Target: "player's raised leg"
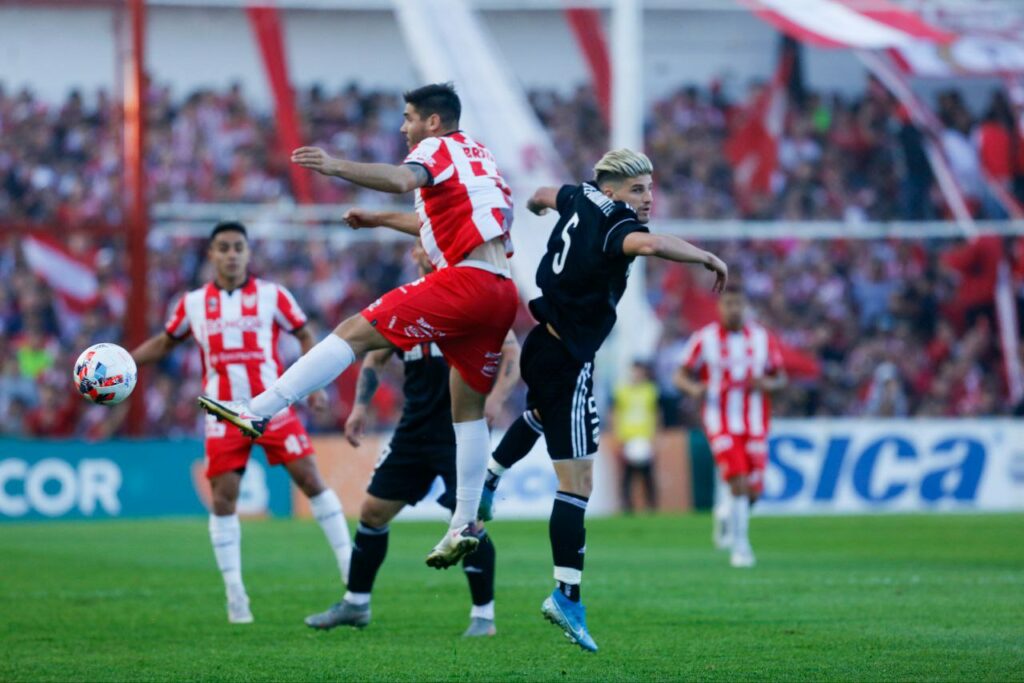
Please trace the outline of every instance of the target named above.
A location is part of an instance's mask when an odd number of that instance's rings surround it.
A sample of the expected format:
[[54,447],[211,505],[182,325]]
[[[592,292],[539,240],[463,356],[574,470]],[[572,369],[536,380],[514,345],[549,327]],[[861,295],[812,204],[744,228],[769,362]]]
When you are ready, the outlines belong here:
[[543,433],[543,427],[535,411],[528,409],[510,426],[490,458],[478,513],[478,518],[485,522],[493,519],[493,505],[494,497],[501,479],[505,472],[529,453]]
[[250,610],[248,596],[242,579],[240,541],[241,543],[241,529],[236,507],[240,489],[241,473],[237,471],[230,471],[211,477],[212,501],[212,512],[209,518],[209,533],[217,565],[224,582],[227,598],[228,621],[234,624],[245,624],[253,622],[253,616]]
[[405,505],[404,501],[382,499],[368,493],[360,512],[360,519],[351,556],[347,590],[341,600],[322,612],[307,617],[305,623],[312,628],[329,629],[343,625],[363,628],[369,624],[371,618],[370,603],[373,586],[378,572],[386,557],[388,547],[390,522]]
[[388,348],[393,345],[369,324],[366,318],[358,314],[347,319],[330,334],[301,357],[265,391],[249,401],[225,402],[204,396],[199,399],[200,406],[209,413],[236,426],[246,434],[255,438],[262,435],[270,418],[306,396],[330,383],[364,353],[376,349]]
[[295,484],[309,499],[312,514],[321,528],[335,556],[342,582],[347,585],[349,577],[350,563],[352,552],[352,545],[341,502],[335,492],[325,484],[316,466],[314,457],[311,455],[287,462],[285,466]]

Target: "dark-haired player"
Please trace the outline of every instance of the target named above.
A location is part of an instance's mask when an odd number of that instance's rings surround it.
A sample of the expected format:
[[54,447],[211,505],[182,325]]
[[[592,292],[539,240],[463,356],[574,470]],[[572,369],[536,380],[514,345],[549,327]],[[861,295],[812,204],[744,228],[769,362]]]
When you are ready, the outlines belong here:
[[746,300],[742,287],[731,283],[719,300],[720,320],[709,324],[694,333],[685,347],[681,364],[675,376],[676,386],[696,400],[704,402],[702,414],[705,431],[721,477],[727,485],[725,500],[715,500],[715,542],[720,547],[729,547],[731,566],[739,568],[754,567],[756,560],[748,536],[750,509],[763,491],[771,410],[770,394],[782,389],[787,382],[778,340],[763,326],[745,320]]
[[543,434],[559,480],[549,524],[556,588],[542,604],[542,613],[574,642],[590,652],[598,649],[588,632],[580,593],[585,547],[584,517],[592,485],[592,458],[598,447],[599,419],[593,394],[593,358],[616,322],[616,305],[623,295],[632,261],[637,256],[653,256],[684,263],[700,263],[716,274],[714,289],[720,292],[727,278],[727,266],[716,256],[673,236],[649,233],[647,226],[652,204],[653,166],[647,156],[623,148],[606,154],[595,166],[595,180],[579,185],[537,189],[527,208],[540,215],[553,208],[560,214],[535,277],[543,295],[529,303],[537,323],[524,342],[520,370],[528,389],[526,413],[511,426],[493,455],[479,516],[489,520],[491,502],[501,474],[530,450],[538,437]]
[[[263,391],[276,380],[283,368],[275,345],[281,329],[294,335],[305,352],[314,346],[314,337],[306,325],[306,316],[288,291],[280,285],[248,276],[250,253],[245,227],[238,222],[223,222],[213,228],[207,254],[216,274],[213,281],[184,295],[175,306],[164,329],[133,350],[132,355],[138,365],[160,361],[191,334],[202,351],[204,392],[220,401],[243,400]],[[217,563],[225,583],[230,623],[251,623],[253,619],[241,574],[240,526],[236,508],[241,482],[254,442],[235,427],[208,417],[205,433],[206,475],[212,487],[212,509],[208,526]],[[294,482],[310,500],[311,509],[335,553],[343,581],[347,581],[351,549],[349,533],[338,497],[323,481],[317,469],[310,440],[294,410],[289,409],[274,415],[255,444],[262,446],[271,465],[283,464]],[[325,409],[327,400],[322,391],[310,394],[310,404],[317,409]]]
[[[307,617],[306,624],[314,628],[327,629],[342,625],[365,627],[370,621],[370,599],[376,576],[387,555],[390,521],[407,505],[415,505],[427,495],[437,477],[441,477],[446,490],[437,502],[448,509],[453,510],[456,473],[455,442],[450,408],[449,367],[436,344],[428,342],[401,353],[404,366],[404,406],[399,423],[373,474],[360,513],[354,544],[348,589],[342,600],[321,613]],[[495,547],[482,528],[477,528],[480,545],[462,560],[473,604],[466,636],[495,635],[494,591]],[[396,352],[390,349],[372,351],[365,356],[357,383],[355,404],[345,426],[346,439],[354,446],[359,447],[366,424],[369,404],[379,384],[378,373]],[[488,400],[499,408],[517,379],[518,343],[511,332],[506,341],[499,378]],[[417,245],[412,253],[424,274],[433,268],[421,246]],[[365,220],[382,221],[381,213],[358,210]]]
[[368,188],[390,193],[416,192],[417,223],[400,222],[397,229],[419,237],[436,270],[417,281],[396,288],[344,322],[294,364],[266,391],[251,400],[230,404],[201,396],[203,408],[254,436],[260,435],[269,419],[303,397],[330,382],[364,353],[377,349],[410,351],[420,344],[435,342],[450,364],[451,405],[456,444],[457,476],[456,505],[448,531],[427,557],[427,565],[446,569],[474,550],[480,542],[473,529],[488,461],[489,435],[484,415],[485,402],[500,364],[502,347],[518,307],[518,296],[509,268],[512,197],[490,151],[458,129],[462,105],[451,84],[434,84],[407,93],[403,127],[411,151],[402,165],[358,163],[331,157],[320,148],[306,147],[293,151],[292,162],[323,174],[338,177]]

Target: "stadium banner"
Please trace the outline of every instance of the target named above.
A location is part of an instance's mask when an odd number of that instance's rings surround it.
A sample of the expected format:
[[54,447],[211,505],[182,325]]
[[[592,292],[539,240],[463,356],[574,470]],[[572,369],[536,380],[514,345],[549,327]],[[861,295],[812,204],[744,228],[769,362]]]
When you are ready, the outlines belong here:
[[[0,445],[0,521],[65,519],[98,519],[193,515],[206,515],[210,498],[209,484],[204,475],[203,444],[196,439],[88,442],[73,440],[36,440],[3,438]],[[287,473],[280,467],[268,467],[263,457],[254,454],[243,478],[238,510],[244,516],[288,516],[291,512],[290,482]]]
[[1024,423],[1008,419],[920,419],[910,420],[816,419],[774,421],[769,442],[769,464],[765,479],[765,495],[757,506],[759,514],[1024,510]]

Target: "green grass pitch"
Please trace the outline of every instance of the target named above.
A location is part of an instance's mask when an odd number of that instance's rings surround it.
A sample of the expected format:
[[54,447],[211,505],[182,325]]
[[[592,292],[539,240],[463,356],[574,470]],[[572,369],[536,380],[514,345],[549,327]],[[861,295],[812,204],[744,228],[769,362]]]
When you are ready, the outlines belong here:
[[730,570],[727,556],[711,549],[707,516],[595,519],[588,522],[588,551],[583,590],[591,631],[602,650],[594,656],[578,650],[540,616],[539,605],[552,586],[546,523],[498,521],[490,526],[498,551],[497,638],[469,641],[459,637],[468,620],[469,597],[461,570],[428,570],[421,561],[443,528],[437,523],[399,523],[392,526],[390,554],[377,582],[371,627],[311,633],[301,619],[340,597],[332,555],[314,523],[284,520],[243,522],[243,561],[256,624],[232,627],[226,623],[222,591],[203,519],[6,525],[0,528],[0,681],[139,680],[533,681],[674,680],[1024,680],[1024,515],[906,516],[753,519],[752,535],[760,564],[755,570]]

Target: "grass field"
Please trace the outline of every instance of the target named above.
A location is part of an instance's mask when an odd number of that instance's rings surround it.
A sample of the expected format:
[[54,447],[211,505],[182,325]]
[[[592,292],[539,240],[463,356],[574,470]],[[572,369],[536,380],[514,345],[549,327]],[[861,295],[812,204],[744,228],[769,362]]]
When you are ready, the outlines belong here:
[[711,550],[707,517],[641,517],[589,521],[584,594],[591,631],[602,650],[594,656],[577,650],[539,616],[539,604],[552,585],[545,523],[497,521],[491,527],[498,551],[497,638],[482,641],[459,638],[468,616],[468,594],[461,571],[435,572],[424,567],[421,560],[438,535],[438,524],[394,524],[389,557],[379,578],[373,604],[374,622],[364,631],[311,632],[300,623],[304,615],[339,598],[334,562],[314,522],[258,521],[243,523],[243,565],[257,623],[249,626],[228,626],[204,520],[133,522],[19,524],[0,527],[0,680],[443,680],[1002,680],[1024,680],[1024,517],[980,515],[754,519],[753,538],[761,564],[755,570],[731,570],[724,555]]

